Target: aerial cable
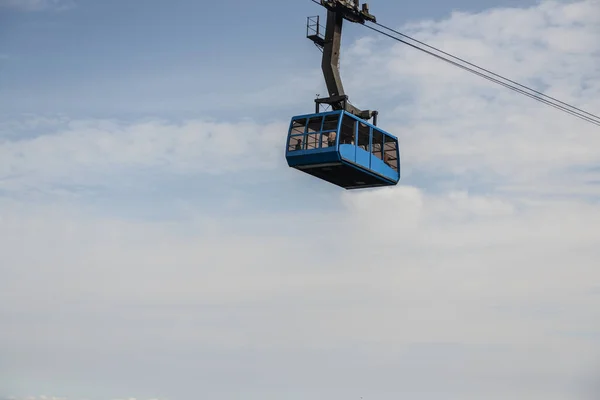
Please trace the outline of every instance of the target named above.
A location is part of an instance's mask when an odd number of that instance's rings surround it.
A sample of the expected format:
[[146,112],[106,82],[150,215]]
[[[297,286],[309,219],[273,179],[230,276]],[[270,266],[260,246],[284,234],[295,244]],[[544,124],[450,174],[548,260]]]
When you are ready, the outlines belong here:
[[396,30],[375,22],[372,23],[399,35],[422,45],[426,47],[439,52],[443,54],[451,57],[464,63],[479,69],[504,80],[526,89],[531,91],[542,96],[550,99],[574,109],[580,111],[585,114],[596,119],[600,119],[600,117],[590,113],[550,96],[502,76],[486,69],[478,66],[463,59],[455,56],[442,50],[429,45],[423,42],[413,38]]
[[[486,73],[480,72],[439,55],[413,44],[368,25],[362,24],[368,28],[435,57],[470,72],[510,89],[516,92],[527,96],[548,105],[598,126],[600,126],[600,117],[559,100],[516,82],[455,56],[427,44],[379,23],[373,21],[373,24],[434,50],[474,67]],[[487,75],[488,74],[495,76],[509,82],[526,89],[536,94],[529,93],[517,87]],[[310,0],[317,4],[321,4],[318,0]],[[560,104],[555,103],[546,99],[552,100]],[[565,105],[566,107],[559,104]]]
[[596,125],[600,127],[600,117],[587,113],[593,117],[589,117],[560,105],[556,104],[541,97],[527,92],[512,85],[506,83],[482,73],[441,56],[415,45],[393,36],[378,29],[364,24],[364,26],[375,31],[426,53],[449,63],[463,69],[496,83],[522,94],[546,104],[579,118]]

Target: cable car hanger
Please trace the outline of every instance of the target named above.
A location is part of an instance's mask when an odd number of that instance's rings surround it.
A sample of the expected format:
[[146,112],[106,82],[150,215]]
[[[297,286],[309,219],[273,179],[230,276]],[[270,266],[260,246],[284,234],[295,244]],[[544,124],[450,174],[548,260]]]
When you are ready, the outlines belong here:
[[[526,96],[600,127],[600,116],[591,113],[521,84],[446,52],[436,48],[377,22],[375,17],[369,13],[368,3],[363,4],[359,10],[359,0],[310,0],[328,9],[326,33],[324,40],[320,35],[319,17],[310,17],[307,26],[307,31],[313,31],[307,37],[323,50],[323,56],[322,67],[330,97],[316,100],[318,113],[318,103],[330,104],[335,110],[344,109],[364,119],[374,118],[376,124],[377,111],[362,111],[348,104],[348,97],[344,93],[339,73],[339,55],[342,23],[343,19],[360,24],[370,29],[446,62]],[[442,54],[436,54],[419,46],[369,25],[368,22]],[[456,61],[451,60],[444,56],[448,56]]]
[[[377,126],[377,110],[362,110],[351,104],[343,87],[339,69],[342,28],[344,19],[355,23],[376,22],[376,18],[370,12],[367,4],[359,5],[359,0],[321,0],[320,4],[327,9],[327,22],[325,34],[322,35],[319,17],[308,17],[307,26],[307,35],[322,51],[322,69],[329,96],[315,99],[315,113],[298,115],[291,118],[286,144],[286,158],[288,166],[322,180],[346,189],[362,189],[397,185],[400,178],[401,167],[398,138]],[[333,110],[321,112],[323,105]]]
[[376,125],[378,112],[369,110],[361,110],[354,106],[348,101],[348,97],[345,93],[340,75],[340,53],[343,19],[353,22],[363,24],[367,21],[376,22],[376,17],[369,13],[368,3],[364,3],[359,9],[359,0],[320,0],[319,4],[327,8],[327,23],[324,38],[321,34],[321,27],[319,23],[319,17],[309,17],[307,24],[307,37],[323,50],[322,63],[322,69],[329,97],[315,99],[317,114],[320,110],[320,104],[329,104],[333,110],[344,110],[365,120],[373,119],[373,124]]

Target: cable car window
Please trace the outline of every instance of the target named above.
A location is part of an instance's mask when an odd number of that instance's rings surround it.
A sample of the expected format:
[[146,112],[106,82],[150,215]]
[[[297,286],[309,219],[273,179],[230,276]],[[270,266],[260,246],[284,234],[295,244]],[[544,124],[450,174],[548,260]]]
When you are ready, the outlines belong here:
[[370,151],[369,147],[370,135],[370,127],[363,123],[359,123],[358,128],[358,143],[357,143],[359,147],[366,151]]
[[303,134],[305,129],[306,123],[306,119],[304,118],[302,119],[294,120],[292,123],[291,133],[292,135]]
[[306,149],[309,150],[315,149],[319,147],[319,139],[320,133],[309,133],[306,138]]
[[373,129],[372,150],[372,152],[377,158],[382,159],[383,138],[383,134],[379,130]]
[[302,135],[298,135],[296,136],[290,136],[288,146],[288,151],[292,151],[303,150],[304,148],[303,136]]
[[384,142],[384,162],[389,165],[392,169],[397,170],[397,142],[393,139],[385,135]]
[[336,131],[331,131],[329,132],[325,132],[321,133],[321,147],[325,148],[329,147],[333,147],[335,146],[336,138],[337,134]]
[[355,133],[355,129],[357,121],[344,113],[340,130],[340,144],[354,144]]
[[321,116],[317,117],[312,117],[309,119],[308,126],[308,132],[320,132],[323,119],[323,118],[324,117]]
[[323,131],[337,130],[339,118],[339,114],[335,114],[331,115],[326,115],[324,119],[323,126]]

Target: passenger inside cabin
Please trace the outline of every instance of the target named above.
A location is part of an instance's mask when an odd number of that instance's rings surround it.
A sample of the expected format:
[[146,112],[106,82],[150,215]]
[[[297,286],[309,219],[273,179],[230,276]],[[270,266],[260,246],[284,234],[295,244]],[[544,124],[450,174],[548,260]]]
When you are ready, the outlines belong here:
[[301,150],[302,146],[302,141],[301,139],[297,139],[296,145],[295,146],[295,150]]
[[328,147],[331,147],[335,146],[336,136],[336,132],[331,132],[328,136]]

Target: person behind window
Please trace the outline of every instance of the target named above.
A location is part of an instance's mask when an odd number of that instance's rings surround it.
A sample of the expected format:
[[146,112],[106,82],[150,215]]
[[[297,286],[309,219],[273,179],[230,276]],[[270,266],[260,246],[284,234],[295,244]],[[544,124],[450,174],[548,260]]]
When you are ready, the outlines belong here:
[[336,132],[331,132],[328,136],[328,147],[331,147],[335,146],[336,136]]
[[297,139],[296,145],[295,146],[295,150],[301,150],[302,146],[302,141],[301,139]]

